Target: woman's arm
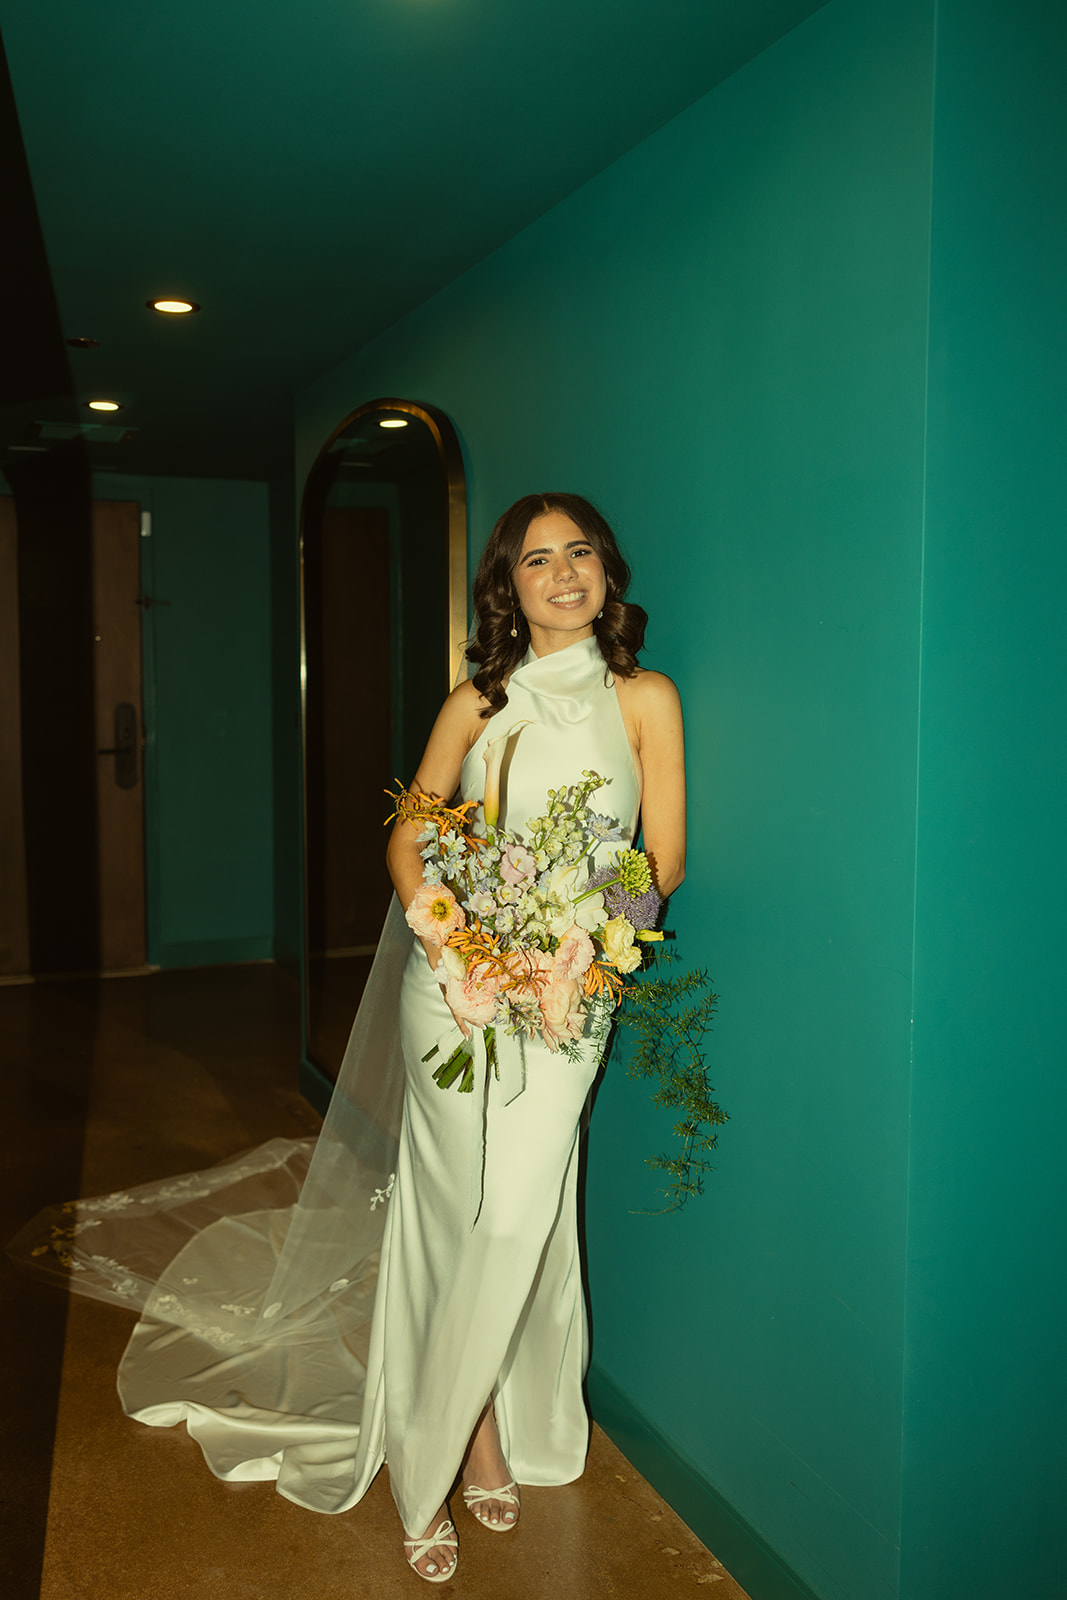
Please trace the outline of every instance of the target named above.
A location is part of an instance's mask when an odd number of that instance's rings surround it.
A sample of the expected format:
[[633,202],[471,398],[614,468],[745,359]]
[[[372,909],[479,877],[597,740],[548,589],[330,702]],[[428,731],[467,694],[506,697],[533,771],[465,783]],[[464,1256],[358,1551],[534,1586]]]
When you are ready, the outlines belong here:
[[[462,763],[484,725],[478,714],[484,702],[468,679],[453,691],[439,713],[411,787],[413,791],[434,795],[449,801],[459,785]],[[417,838],[418,829],[411,823],[398,819],[394,826],[387,849],[387,866],[402,907],[407,908],[421,883],[423,863]],[[422,940],[431,968],[436,968],[440,957],[440,946],[432,940]]]
[[685,875],[686,835],[686,807],[683,724],[680,699],[674,683],[662,673],[643,671],[627,682],[625,692],[630,702],[643,778],[641,817],[644,848],[649,857],[657,890],[665,899],[681,884]]

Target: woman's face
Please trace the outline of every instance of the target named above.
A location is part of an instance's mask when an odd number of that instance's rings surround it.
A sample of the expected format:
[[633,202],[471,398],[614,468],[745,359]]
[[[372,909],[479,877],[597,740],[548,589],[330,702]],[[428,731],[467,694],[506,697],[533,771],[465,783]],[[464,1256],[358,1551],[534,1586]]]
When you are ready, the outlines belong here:
[[530,521],[521,554],[512,576],[520,607],[529,625],[534,653],[544,655],[593,634],[593,624],[606,599],[606,583],[602,561],[576,524],[561,512],[550,511]]

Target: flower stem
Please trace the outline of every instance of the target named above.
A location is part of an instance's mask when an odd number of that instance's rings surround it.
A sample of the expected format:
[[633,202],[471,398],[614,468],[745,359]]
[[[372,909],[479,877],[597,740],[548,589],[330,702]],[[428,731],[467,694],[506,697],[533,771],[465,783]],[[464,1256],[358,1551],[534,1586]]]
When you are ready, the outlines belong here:
[[614,877],[598,884],[574,897],[571,902],[575,906],[585,899],[600,893],[605,889],[621,883],[621,872]]
[[441,1089],[448,1089],[462,1075],[459,1085],[459,1093],[470,1093],[473,1088],[473,1060],[472,1053],[464,1043],[457,1047],[447,1061],[437,1068],[432,1075],[433,1079]]

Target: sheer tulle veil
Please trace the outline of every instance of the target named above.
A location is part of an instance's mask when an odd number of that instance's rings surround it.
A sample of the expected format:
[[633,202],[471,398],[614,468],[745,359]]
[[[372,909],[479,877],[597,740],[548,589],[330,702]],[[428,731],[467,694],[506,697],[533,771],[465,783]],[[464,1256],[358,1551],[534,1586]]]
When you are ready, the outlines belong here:
[[381,1241],[396,1159],[404,1089],[404,1068],[398,1028],[399,989],[413,937],[394,896],[319,1139],[276,1139],[206,1170],[44,1210],[7,1247],[15,1262],[61,1281],[73,1291],[142,1312],[155,1321],[186,1329],[219,1350],[341,1336],[354,1354],[366,1345]]

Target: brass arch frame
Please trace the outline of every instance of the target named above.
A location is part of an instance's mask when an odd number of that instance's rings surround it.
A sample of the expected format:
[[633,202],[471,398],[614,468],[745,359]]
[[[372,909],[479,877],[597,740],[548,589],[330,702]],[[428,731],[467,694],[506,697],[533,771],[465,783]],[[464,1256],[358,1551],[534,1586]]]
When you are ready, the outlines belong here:
[[308,473],[302,494],[299,530],[301,626],[300,634],[301,706],[302,724],[306,726],[305,544],[305,520],[308,501],[308,489],[337,439],[360,417],[380,411],[392,411],[414,416],[426,424],[437,446],[447,484],[448,549],[448,644],[447,683],[450,687],[457,672],[460,650],[467,640],[468,617],[467,594],[467,514],[465,480],[461,448],[454,428],[447,415],[432,405],[400,399],[386,398],[365,403],[347,415],[326,439]]

